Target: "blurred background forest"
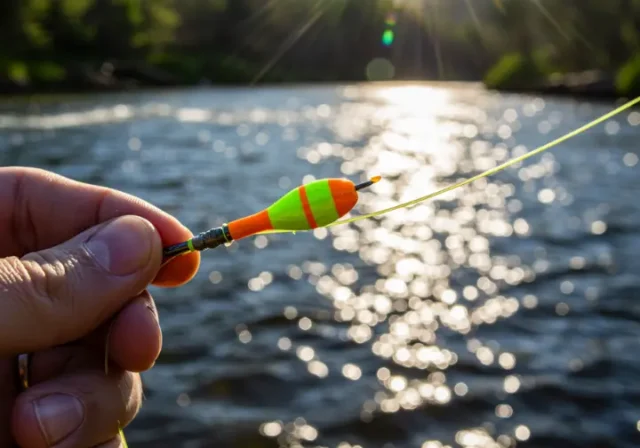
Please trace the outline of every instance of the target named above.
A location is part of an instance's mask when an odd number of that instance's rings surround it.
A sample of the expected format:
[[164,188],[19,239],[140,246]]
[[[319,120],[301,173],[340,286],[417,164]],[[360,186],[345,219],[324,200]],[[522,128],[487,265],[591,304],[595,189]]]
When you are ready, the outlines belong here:
[[482,81],[493,88],[586,93],[607,96],[630,95],[640,91],[640,0],[153,0],[4,0],[0,5],[0,92],[112,89],[148,86],[274,82],[320,82],[400,79]]

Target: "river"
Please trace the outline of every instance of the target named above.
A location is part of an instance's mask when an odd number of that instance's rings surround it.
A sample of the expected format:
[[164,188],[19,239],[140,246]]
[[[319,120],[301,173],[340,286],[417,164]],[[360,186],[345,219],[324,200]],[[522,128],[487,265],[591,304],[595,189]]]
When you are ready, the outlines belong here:
[[[640,271],[634,260],[640,252],[640,111],[624,112],[600,126],[526,162],[411,209],[397,211],[383,217],[314,232],[251,238],[203,254],[201,270],[190,284],[174,290],[153,289],[164,334],[164,349],[156,366],[144,375],[146,401],[138,418],[126,431],[131,447],[249,447],[424,448],[459,447],[624,448],[640,446]],[[299,184],[315,178],[347,176],[356,182],[378,174],[384,179],[362,194],[354,214],[377,210],[424,194],[487,169],[561,135],[612,109],[614,104],[491,93],[471,84],[373,84],[155,91],[0,103],[0,165],[38,166],[83,181],[109,186],[140,196],[181,219],[194,233],[259,210]]]

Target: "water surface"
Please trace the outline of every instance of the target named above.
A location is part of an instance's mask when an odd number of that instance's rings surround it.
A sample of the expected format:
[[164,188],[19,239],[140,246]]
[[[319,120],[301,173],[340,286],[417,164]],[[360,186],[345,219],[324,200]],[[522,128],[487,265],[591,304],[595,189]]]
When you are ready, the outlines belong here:
[[[172,290],[154,290],[164,334],[164,349],[158,364],[144,376],[147,399],[139,418],[126,430],[132,447],[319,447],[360,448],[631,447],[640,443],[640,272],[635,259],[640,251],[640,111],[629,112],[530,161],[411,209],[327,231],[251,238],[204,254],[200,274],[187,286]],[[0,165],[35,165],[84,181],[114,187],[139,196],[174,214],[196,232],[261,209],[300,183],[317,178],[346,176],[357,182],[379,173],[385,179],[361,195],[358,213],[388,207],[481,172],[563,134],[610,110],[615,105],[489,93],[473,85],[381,85],[243,89],[211,89],[77,97],[33,104],[7,103],[0,105]]]

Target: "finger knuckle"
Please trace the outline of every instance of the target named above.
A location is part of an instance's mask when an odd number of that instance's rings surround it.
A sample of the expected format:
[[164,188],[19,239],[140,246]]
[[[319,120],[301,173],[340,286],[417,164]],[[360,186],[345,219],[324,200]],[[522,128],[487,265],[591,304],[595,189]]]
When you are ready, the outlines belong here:
[[33,286],[38,292],[38,297],[50,302],[67,302],[73,298],[73,290],[71,286],[77,271],[73,268],[76,263],[75,257],[71,254],[51,251],[51,252],[46,251],[39,253],[31,253],[22,258],[25,269],[30,275]]
[[48,305],[47,292],[47,275],[44,269],[39,264],[22,260],[16,257],[8,257],[0,260],[0,283],[5,294],[9,296],[12,301],[20,301],[28,310],[35,311],[42,304]]
[[[75,278],[82,275],[82,270],[77,268],[78,264],[82,263],[82,254],[69,251],[45,251],[38,253],[31,253],[21,258],[9,257],[0,260],[0,285],[13,304],[18,304],[22,315],[31,322],[44,324],[51,323],[52,319],[64,321],[74,316],[77,308],[79,299],[75,296],[73,285],[81,279]],[[63,333],[65,325],[54,327]]]
[[140,375],[138,373],[130,372],[125,372],[123,379],[120,384],[120,389],[123,397],[123,401],[125,404],[125,422],[128,423],[133,420],[140,410],[142,405],[143,397],[141,379]]
[[143,400],[141,377],[138,373],[126,371],[118,369],[118,371],[110,374],[112,383],[117,389],[117,394],[113,394],[118,397],[118,401],[116,411],[120,423],[122,427],[128,425],[137,415],[141,408]]

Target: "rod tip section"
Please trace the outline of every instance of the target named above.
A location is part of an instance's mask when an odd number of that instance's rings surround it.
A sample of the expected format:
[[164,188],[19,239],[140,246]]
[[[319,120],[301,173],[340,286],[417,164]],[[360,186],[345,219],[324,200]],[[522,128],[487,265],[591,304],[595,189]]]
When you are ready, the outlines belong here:
[[191,240],[176,244],[163,248],[163,259],[165,260],[194,251],[193,244],[192,240]]

